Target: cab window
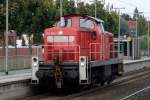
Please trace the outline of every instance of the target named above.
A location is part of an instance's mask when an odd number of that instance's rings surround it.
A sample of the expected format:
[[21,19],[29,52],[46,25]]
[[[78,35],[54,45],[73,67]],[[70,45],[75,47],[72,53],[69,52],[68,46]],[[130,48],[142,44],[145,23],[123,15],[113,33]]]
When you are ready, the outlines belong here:
[[104,28],[103,23],[99,23],[98,26],[99,24],[99,30],[102,34],[103,33],[105,32]]
[[90,19],[85,19],[81,18],[80,21],[80,27],[89,28],[90,29],[94,29],[94,25],[93,21],[89,20]]
[[58,27],[71,27],[72,21],[71,19],[64,19],[64,21],[63,26],[61,26],[60,20],[57,24]]

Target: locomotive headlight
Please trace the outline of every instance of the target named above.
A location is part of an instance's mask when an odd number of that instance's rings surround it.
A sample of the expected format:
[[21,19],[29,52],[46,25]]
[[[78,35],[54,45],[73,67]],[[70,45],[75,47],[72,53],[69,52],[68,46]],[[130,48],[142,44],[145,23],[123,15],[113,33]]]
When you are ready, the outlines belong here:
[[44,46],[42,46],[42,52],[44,55]]
[[36,66],[39,64],[35,63],[33,65],[34,67],[38,67]]
[[85,65],[85,63],[83,62],[81,62],[81,66],[84,67]]
[[44,55],[44,48],[42,48],[42,52]]
[[64,32],[60,30],[58,33],[60,35],[64,34],[62,33]]

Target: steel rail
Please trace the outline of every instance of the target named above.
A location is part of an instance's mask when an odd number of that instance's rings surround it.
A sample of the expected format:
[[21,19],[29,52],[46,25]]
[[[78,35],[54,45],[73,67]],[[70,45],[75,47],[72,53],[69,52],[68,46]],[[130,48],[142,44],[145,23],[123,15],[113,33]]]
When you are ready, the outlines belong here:
[[147,90],[150,89],[150,86],[147,87],[142,89],[131,94],[119,100],[130,100],[128,99],[134,96]]

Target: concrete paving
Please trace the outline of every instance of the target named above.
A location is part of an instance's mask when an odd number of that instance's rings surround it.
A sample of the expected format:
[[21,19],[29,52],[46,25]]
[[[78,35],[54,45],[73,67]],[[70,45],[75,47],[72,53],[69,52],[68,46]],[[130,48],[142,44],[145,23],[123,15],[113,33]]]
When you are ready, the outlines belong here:
[[138,62],[150,60],[150,57],[145,57],[147,56],[140,58],[142,59],[134,60],[123,60],[123,63],[126,64]]
[[30,83],[31,75],[31,69],[26,69],[22,70],[19,70],[9,71],[9,74],[7,75],[6,76],[4,72],[0,72],[0,100],[20,100],[20,98],[28,97],[29,96],[33,96],[34,94],[34,90],[31,85]]
[[150,66],[150,57],[142,57],[142,59],[134,60],[125,60],[123,61],[124,65],[124,72],[129,72],[141,69],[145,68],[149,68]]
[[24,80],[32,78],[31,77],[31,69],[26,69],[22,70],[17,70],[9,71],[7,76],[5,73],[6,72],[0,72],[0,84],[8,83],[11,82]]

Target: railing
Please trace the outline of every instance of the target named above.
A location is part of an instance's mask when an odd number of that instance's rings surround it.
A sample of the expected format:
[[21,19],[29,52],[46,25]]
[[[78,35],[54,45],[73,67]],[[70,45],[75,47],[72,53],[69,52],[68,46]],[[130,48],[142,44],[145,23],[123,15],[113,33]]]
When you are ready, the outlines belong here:
[[[94,55],[94,59],[96,59],[96,55],[99,54],[100,56],[99,56],[101,60],[103,56],[103,52],[102,49],[99,49],[99,48],[102,48],[102,46],[101,43],[91,43],[89,44],[90,47],[89,47],[90,48],[90,52],[89,52],[90,54],[89,55],[91,56],[89,57],[90,59],[89,60],[92,61],[92,55]],[[101,47],[98,48],[100,51],[98,52],[96,51],[98,46],[101,46]],[[99,45],[97,46],[97,45]],[[94,47],[93,47],[94,46]],[[93,50],[94,49],[94,50]]]
[[9,47],[8,50],[8,60],[7,58],[8,62],[8,67],[6,68],[5,64],[6,58],[4,54],[5,48],[2,48],[1,46],[0,51],[0,72],[15,70],[17,70],[30,69],[31,67],[31,60],[32,56],[36,55],[35,54],[34,49],[37,49],[35,48],[37,47],[33,46],[30,48],[26,46],[16,47],[18,48],[16,48],[12,46],[13,47]]
[[[58,54],[59,54],[59,59],[60,61],[64,61],[64,59],[67,58],[67,54],[69,56],[67,60],[65,61],[77,61],[79,60],[79,56],[81,56],[80,53],[80,46],[78,45],[39,45],[41,46],[37,46],[35,49],[31,49],[34,51],[34,55],[38,56],[40,61],[45,61],[45,63],[52,62],[53,58],[52,60],[53,55]],[[106,45],[107,44],[101,43],[90,43],[89,46],[89,61],[98,60],[103,60],[113,58],[117,58],[124,57],[119,55],[122,55],[122,51],[121,49],[119,54],[118,47],[118,43],[110,43]],[[47,60],[44,60],[44,56],[45,58]],[[108,50],[108,52],[104,51],[107,50]],[[44,53],[41,52],[44,51]],[[63,58],[64,56],[65,58]],[[46,50],[43,50],[44,49]]]
[[[63,59],[68,58],[67,61],[75,61],[79,60],[80,52],[80,46],[78,45],[42,45],[38,46],[37,50],[36,48],[37,55],[39,58],[39,59],[44,61],[45,63],[52,62],[53,59],[52,58],[55,54],[59,54],[59,59],[60,61],[64,61],[65,60]],[[41,51],[42,49],[43,53]],[[64,56],[65,58],[63,58]],[[44,59],[41,59],[42,58]]]
[[[90,55],[89,53],[90,58],[89,56],[90,60],[91,61],[99,59],[102,60],[109,58],[120,58],[120,55],[122,55],[122,48],[119,53],[118,47],[118,43],[110,43],[106,45],[107,44],[101,43],[90,43],[89,47],[90,45],[89,49],[90,47],[90,53],[89,51]],[[107,50],[108,50],[108,52],[104,51]]]
[[[14,56],[8,56],[8,70],[14,70],[27,69],[31,68],[30,60],[31,56],[29,55],[16,55]],[[4,71],[5,69],[5,56],[1,56],[0,59],[0,71]]]

